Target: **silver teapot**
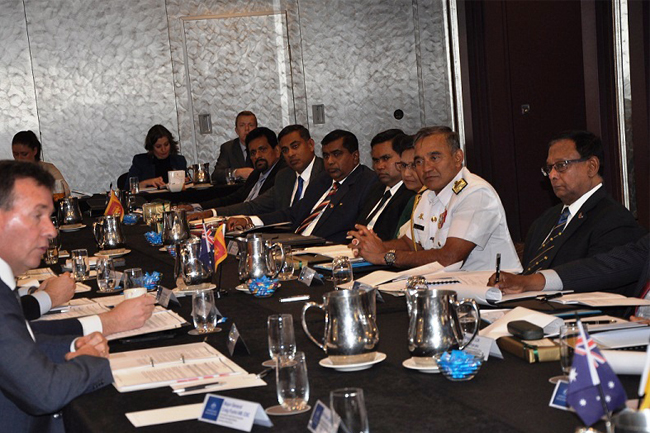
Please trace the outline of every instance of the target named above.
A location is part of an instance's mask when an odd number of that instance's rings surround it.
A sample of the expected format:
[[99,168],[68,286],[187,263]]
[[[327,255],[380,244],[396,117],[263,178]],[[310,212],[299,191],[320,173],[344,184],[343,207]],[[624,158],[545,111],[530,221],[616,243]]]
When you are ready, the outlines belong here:
[[125,247],[126,239],[122,231],[122,225],[119,216],[113,216],[109,215],[100,217],[93,223],[93,232],[97,245],[99,249],[111,249]]
[[66,197],[61,199],[59,203],[59,217],[58,219],[60,224],[77,224],[82,222],[82,214],[79,207],[78,200],[76,197]]
[[179,247],[180,253],[180,265],[182,278],[186,285],[195,285],[207,282],[211,279],[213,272],[211,268],[203,263],[198,256],[200,256],[201,240],[197,238],[193,237],[185,241],[181,242]]
[[[248,234],[246,238],[237,238],[239,253],[239,278],[243,281],[249,279],[260,278],[264,276],[272,278],[276,278],[284,265],[285,259],[284,252],[280,244],[267,242],[261,234]],[[279,257],[279,264],[276,260],[275,257]]]
[[208,163],[194,164],[188,168],[188,173],[191,169],[192,173],[192,179],[194,184],[201,184],[210,183],[209,161]]
[[[374,351],[379,339],[379,335],[373,310],[375,305],[374,298],[377,293],[373,290],[339,290],[327,293],[323,297],[323,304],[307,302],[302,310],[302,327],[309,338],[318,346],[326,352],[333,364],[346,364],[370,361],[376,358]],[[322,343],[316,340],[309,331],[305,318],[307,310],[311,308],[317,308],[325,311],[325,329]]]
[[[406,291],[409,315],[408,340],[408,348],[414,358],[429,358],[452,349],[463,349],[472,341],[478,332],[478,323],[480,315],[476,302],[472,299],[457,300],[457,295],[455,291],[426,288],[419,288]],[[469,340],[465,341],[464,334],[458,316],[458,310],[464,306],[468,306],[475,311],[473,334]]]

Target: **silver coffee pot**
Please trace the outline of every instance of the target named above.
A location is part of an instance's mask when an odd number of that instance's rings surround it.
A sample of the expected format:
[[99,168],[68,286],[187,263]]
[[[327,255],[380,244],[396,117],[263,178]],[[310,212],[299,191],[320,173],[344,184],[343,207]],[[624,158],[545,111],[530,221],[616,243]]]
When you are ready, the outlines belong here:
[[187,222],[186,211],[181,209],[168,211],[163,213],[163,229],[162,240],[165,245],[177,244],[184,240],[188,239],[190,235],[189,227]]
[[197,285],[208,281],[211,279],[213,272],[211,268],[203,263],[198,256],[200,256],[201,240],[197,238],[193,237],[180,243],[180,259],[181,275],[186,285]]
[[192,173],[193,184],[201,184],[210,183],[209,161],[208,163],[194,164],[188,168],[188,173],[191,169]]
[[59,203],[59,224],[76,224],[82,222],[82,214],[79,207],[78,200],[76,197],[66,197],[61,199]]
[[[425,288],[406,291],[409,315],[408,340],[408,348],[413,357],[430,357],[454,349],[463,349],[472,341],[478,332],[478,323],[480,315],[476,302],[472,299],[457,300],[457,295],[456,291]],[[464,334],[458,316],[458,310],[464,306],[469,306],[475,312],[473,334],[468,341],[464,342]]]
[[[327,293],[323,296],[323,303],[306,302],[302,310],[302,327],[309,338],[318,346],[326,352],[333,364],[347,364],[374,360],[375,355],[374,351],[379,339],[379,335],[375,318],[375,312],[371,312],[375,305],[374,301],[375,291],[347,290],[340,290]],[[309,330],[305,319],[306,313],[310,308],[317,308],[323,310],[325,314],[325,327],[322,343],[316,340]]]
[[[285,259],[284,252],[280,244],[267,242],[261,234],[248,234],[246,238],[237,238],[239,250],[239,276],[240,280],[260,278],[264,276],[272,278],[276,278],[284,265]],[[280,257],[280,263],[276,262],[275,257]]]
[[108,215],[100,217],[93,223],[93,231],[96,242],[99,249],[111,249],[125,247],[126,239],[122,231],[122,225],[119,216]]

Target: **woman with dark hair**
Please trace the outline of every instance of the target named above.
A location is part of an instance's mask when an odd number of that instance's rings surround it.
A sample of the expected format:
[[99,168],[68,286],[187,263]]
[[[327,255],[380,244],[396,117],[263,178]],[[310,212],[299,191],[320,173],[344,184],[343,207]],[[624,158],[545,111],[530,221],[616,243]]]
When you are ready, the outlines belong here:
[[37,163],[54,177],[56,183],[58,180],[63,185],[65,196],[70,196],[70,189],[68,184],[61,173],[54,164],[42,161],[42,146],[35,133],[29,130],[19,132],[12,138],[12,152],[15,160],[33,162]]
[[[134,156],[128,177],[138,177],[140,188],[149,187],[162,187],[166,185],[168,181],[168,171],[175,170],[186,170],[187,164],[185,157],[179,154],[177,142],[173,137],[172,133],[162,125],[154,125],[148,132],[145,141],[145,147],[147,153],[139,154]],[[119,186],[125,189],[125,184]]]

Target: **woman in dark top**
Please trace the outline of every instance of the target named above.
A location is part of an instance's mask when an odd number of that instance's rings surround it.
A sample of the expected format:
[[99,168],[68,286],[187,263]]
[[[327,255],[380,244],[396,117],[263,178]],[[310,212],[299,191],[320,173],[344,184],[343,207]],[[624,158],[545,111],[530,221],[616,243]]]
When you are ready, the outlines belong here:
[[140,188],[149,187],[162,187],[166,185],[168,181],[168,171],[175,170],[186,170],[187,164],[185,157],[178,154],[178,143],[175,141],[171,132],[161,125],[154,125],[149,131],[145,140],[145,147],[147,153],[139,154],[134,156],[131,168],[129,170],[128,177],[138,177]]

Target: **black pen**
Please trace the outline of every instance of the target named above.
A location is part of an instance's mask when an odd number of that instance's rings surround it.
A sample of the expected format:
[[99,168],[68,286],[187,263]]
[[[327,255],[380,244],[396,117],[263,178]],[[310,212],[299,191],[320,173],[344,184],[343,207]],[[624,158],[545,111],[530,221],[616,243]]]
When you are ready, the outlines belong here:
[[495,283],[498,283],[500,280],[500,270],[501,254],[499,253],[497,253],[496,258],[496,270]]
[[213,383],[209,383],[201,385],[197,385],[186,387],[182,389],[177,389],[173,391],[176,393],[182,393],[192,391],[200,390],[209,388],[222,385],[225,383],[223,382],[211,382]]

